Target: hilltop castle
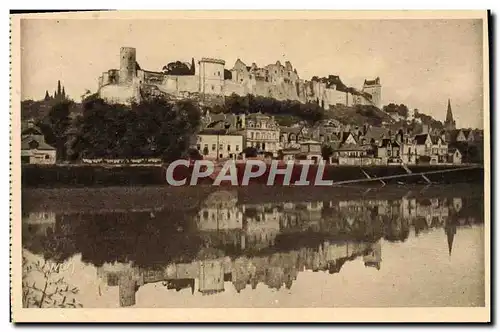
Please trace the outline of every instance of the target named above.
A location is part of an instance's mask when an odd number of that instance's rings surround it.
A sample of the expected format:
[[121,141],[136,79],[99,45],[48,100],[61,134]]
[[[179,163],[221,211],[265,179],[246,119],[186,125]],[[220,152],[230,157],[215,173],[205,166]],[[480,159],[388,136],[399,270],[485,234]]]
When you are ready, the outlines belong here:
[[103,72],[98,81],[98,93],[100,97],[110,102],[129,103],[134,100],[138,101],[151,95],[167,95],[177,98],[196,98],[205,103],[222,102],[225,96],[229,96],[234,93],[241,96],[249,94],[274,98],[278,100],[296,100],[303,103],[310,102],[316,102],[325,109],[338,104],[348,106],[359,105],[371,105],[381,108],[381,89],[380,78],[365,81],[361,90],[345,86],[338,76],[331,75],[326,78],[313,77],[310,81],[301,79],[289,60],[283,66],[279,61],[259,68],[254,62],[250,67],[238,59],[231,70],[225,68],[226,62],[220,59],[206,58],[199,59],[197,69],[193,59],[192,64],[177,62],[181,65],[187,67],[185,71],[178,73],[168,72],[167,67],[161,72],[142,70],[136,59],[136,48],[122,47],[120,51],[120,68]]

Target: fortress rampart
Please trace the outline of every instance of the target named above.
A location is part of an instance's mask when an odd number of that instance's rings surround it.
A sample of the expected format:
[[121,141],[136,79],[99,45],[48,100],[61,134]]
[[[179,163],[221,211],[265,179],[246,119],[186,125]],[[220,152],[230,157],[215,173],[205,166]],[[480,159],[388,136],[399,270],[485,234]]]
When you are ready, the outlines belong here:
[[168,95],[176,98],[195,97],[202,101],[223,101],[225,97],[234,94],[242,96],[249,94],[283,100],[295,100],[303,103],[314,102],[329,110],[330,106],[339,105],[352,106],[357,104],[381,107],[381,90],[380,77],[373,80],[366,80],[361,90],[345,86],[337,75],[326,78],[314,78],[308,81],[300,78],[297,71],[288,60],[283,66],[279,61],[259,68],[254,62],[250,67],[238,59],[231,70],[225,69],[225,61],[220,59],[204,58],[198,61],[197,68],[192,68],[192,75],[172,75],[165,72],[159,72],[144,70],[137,64],[135,48],[123,47],[120,50],[120,68],[103,72],[98,81],[98,93],[100,97],[111,102],[128,104],[134,101],[139,101],[149,95]]

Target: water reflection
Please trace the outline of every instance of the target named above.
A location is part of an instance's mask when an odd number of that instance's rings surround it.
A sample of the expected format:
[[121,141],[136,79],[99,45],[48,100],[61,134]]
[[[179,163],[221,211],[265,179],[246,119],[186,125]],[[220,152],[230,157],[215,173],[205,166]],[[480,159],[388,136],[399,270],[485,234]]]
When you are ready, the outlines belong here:
[[99,297],[105,289],[118,288],[117,301],[122,307],[135,305],[137,292],[147,284],[157,284],[171,291],[188,292],[192,295],[212,295],[227,291],[229,286],[239,293],[247,288],[255,290],[261,284],[274,291],[284,289],[292,291],[293,286],[305,271],[317,272],[322,271],[332,275],[340,274],[346,262],[361,260],[365,268],[378,272],[384,269],[382,251],[385,243],[405,242],[412,236],[417,238],[430,232],[443,229],[442,242],[437,241],[436,247],[446,246],[447,255],[452,256],[454,238],[458,229],[482,224],[482,196],[457,197],[450,193],[431,197],[407,193],[397,198],[385,198],[383,193],[368,197],[315,201],[240,202],[237,190],[213,192],[192,209],[176,210],[175,207],[124,211],[105,211],[77,213],[26,211],[23,217],[23,246],[33,259],[43,258],[51,262],[65,263],[77,256],[86,266],[94,269],[90,282],[98,286]]

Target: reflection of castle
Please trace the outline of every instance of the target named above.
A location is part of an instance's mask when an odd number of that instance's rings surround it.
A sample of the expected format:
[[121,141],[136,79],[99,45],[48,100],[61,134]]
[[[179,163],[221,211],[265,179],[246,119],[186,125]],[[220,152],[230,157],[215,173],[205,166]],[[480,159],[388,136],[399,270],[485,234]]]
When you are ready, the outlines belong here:
[[372,246],[372,250],[368,254],[364,255],[363,259],[365,267],[373,267],[377,269],[378,270],[380,270],[381,266],[381,262],[382,250],[381,240],[379,240]]
[[[256,204],[239,201],[237,192],[219,191],[210,195],[201,205],[199,213],[190,215],[197,221],[195,230],[179,231],[175,227],[161,228],[155,223],[148,224],[146,228],[150,228],[158,237],[145,245],[148,258],[138,263],[134,252],[127,252],[131,248],[111,247],[122,251],[117,260],[131,260],[137,264],[149,265],[150,260],[162,268],[153,269],[137,267],[133,264],[105,264],[97,268],[97,275],[108,287],[119,287],[120,306],[130,306],[135,304],[135,294],[140,286],[149,283],[162,283],[166,289],[189,292],[195,296],[220,293],[228,289],[229,282],[239,292],[262,285],[277,290],[284,288],[290,289],[301,271],[327,271],[332,274],[339,273],[346,262],[358,259],[368,268],[381,269],[383,241],[404,241],[409,235],[409,229],[413,226],[416,235],[429,229],[444,228],[446,239],[443,245],[451,255],[454,238],[460,225],[474,222],[475,215],[470,213],[470,202],[465,198],[437,199],[406,196],[402,199],[387,199],[339,200],[311,202],[291,202]],[[34,212],[23,217],[23,223],[30,226],[24,234],[47,238],[42,226],[48,223],[54,230],[59,245],[67,239],[71,246],[59,246],[56,251],[74,247],[92,261],[109,262],[110,255],[105,253],[96,258],[92,258],[96,251],[94,247],[90,250],[85,246],[89,241],[78,242],[72,237],[76,234],[101,234],[103,220],[117,218],[112,213],[96,219],[94,215],[68,215],[40,214]],[[143,211],[119,215],[127,221],[139,220],[142,228],[150,214]],[[127,237],[137,240],[131,230],[123,228],[118,241]],[[113,231],[95,243],[107,243],[117,235]],[[156,242],[173,244],[163,249]],[[78,225],[84,225],[85,229],[77,229]]]
[[239,256],[233,259],[227,257],[223,258],[194,261],[190,263],[181,263],[171,264],[163,269],[150,270],[137,268],[130,264],[115,263],[102,266],[97,268],[97,276],[109,287],[119,287],[119,300],[120,306],[133,306],[136,302],[136,291],[145,284],[161,282],[167,289],[179,291],[189,289],[192,294],[212,295],[225,291],[225,282],[230,280],[238,294],[249,285],[254,290],[260,282],[272,289],[279,290],[283,287],[290,289],[301,271],[307,270],[314,271],[328,271],[332,273],[338,273],[345,262],[360,256],[368,257],[372,251],[377,251],[372,257],[380,257],[381,247],[379,242],[374,245],[367,243],[350,241],[334,242],[327,241],[314,248],[303,248],[282,252],[278,252],[264,256],[252,257]]

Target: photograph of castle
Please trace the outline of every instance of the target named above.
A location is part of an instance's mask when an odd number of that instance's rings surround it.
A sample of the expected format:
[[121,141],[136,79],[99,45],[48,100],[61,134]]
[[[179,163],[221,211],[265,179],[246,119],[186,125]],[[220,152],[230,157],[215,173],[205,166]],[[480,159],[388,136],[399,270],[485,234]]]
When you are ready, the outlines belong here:
[[16,321],[216,322],[409,321],[490,322],[490,172],[488,12],[350,12],[233,12],[109,12],[12,15],[12,257],[12,310]]

